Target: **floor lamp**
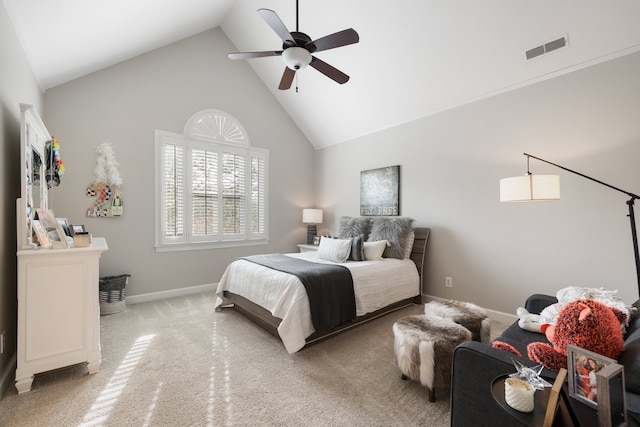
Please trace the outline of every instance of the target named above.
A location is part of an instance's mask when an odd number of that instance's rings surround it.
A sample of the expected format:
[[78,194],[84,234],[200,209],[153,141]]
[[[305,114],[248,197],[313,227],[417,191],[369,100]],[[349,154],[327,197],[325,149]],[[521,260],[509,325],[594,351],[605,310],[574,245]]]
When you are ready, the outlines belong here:
[[559,199],[559,175],[532,175],[529,170],[529,162],[530,158],[543,162],[580,176],[625,194],[631,198],[626,203],[628,207],[635,259],[638,290],[640,295],[640,259],[634,210],[634,201],[640,198],[638,195],[618,188],[583,174],[551,162],[529,154],[523,153],[527,158],[527,174],[522,176],[500,179],[500,202],[517,201],[530,201],[553,200]]

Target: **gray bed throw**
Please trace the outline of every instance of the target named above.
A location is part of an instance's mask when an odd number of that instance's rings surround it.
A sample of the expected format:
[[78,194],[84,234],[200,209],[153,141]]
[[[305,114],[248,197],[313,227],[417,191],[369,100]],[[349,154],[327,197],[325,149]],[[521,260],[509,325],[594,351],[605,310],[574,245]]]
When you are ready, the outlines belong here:
[[312,320],[316,333],[323,333],[354,320],[356,316],[355,298],[352,277],[349,269],[343,266],[317,263],[295,258],[281,254],[263,254],[244,257],[242,259],[279,271],[294,275],[299,278],[306,290],[308,295]]

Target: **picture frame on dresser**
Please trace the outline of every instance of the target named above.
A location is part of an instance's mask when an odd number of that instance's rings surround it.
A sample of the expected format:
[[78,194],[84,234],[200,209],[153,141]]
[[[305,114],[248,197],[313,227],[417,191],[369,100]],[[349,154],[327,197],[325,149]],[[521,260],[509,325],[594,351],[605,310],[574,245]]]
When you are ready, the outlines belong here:
[[67,219],[65,218],[56,218],[57,222],[61,226],[63,231],[66,236],[73,237],[73,234]]
[[597,374],[610,365],[617,364],[615,360],[577,346],[569,345],[567,347],[569,374],[569,396],[595,409],[599,409],[599,405],[602,400]]
[[38,219],[32,221],[33,232],[38,243],[40,247],[48,249],[52,247],[52,244],[44,228]]
[[60,249],[67,248],[68,246],[65,233],[62,227],[56,218],[52,210],[48,209],[37,209],[37,217],[45,231],[51,242],[51,247],[54,249]]

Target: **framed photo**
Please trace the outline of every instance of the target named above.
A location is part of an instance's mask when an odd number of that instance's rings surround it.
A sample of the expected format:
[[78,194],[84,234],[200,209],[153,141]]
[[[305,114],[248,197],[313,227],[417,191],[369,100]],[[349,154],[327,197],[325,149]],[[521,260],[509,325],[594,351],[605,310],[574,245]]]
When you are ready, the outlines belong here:
[[77,234],[78,233],[83,234],[81,233],[86,233],[86,230],[84,225],[71,225],[71,230],[73,234]]
[[611,363],[597,373],[598,401],[598,410],[599,426],[607,427],[627,425],[625,384],[624,377],[624,366],[616,363]]
[[66,236],[73,237],[72,231],[69,226],[69,224],[66,218],[55,218],[62,228]]
[[569,395],[574,398],[592,407],[597,409],[599,405],[599,392],[601,388],[598,382],[597,374],[608,366],[617,363],[612,359],[570,344],[567,348],[568,355],[569,387]]
[[38,220],[45,231],[51,243],[52,248],[59,249],[67,248],[68,246],[65,233],[61,226],[58,222],[52,210],[46,209],[37,209]]
[[400,197],[400,165],[376,169],[361,171],[360,180],[360,216],[400,216],[399,204]]
[[42,225],[39,220],[32,220],[33,233],[35,234],[38,244],[43,248],[47,248],[47,249],[52,247],[51,241]]

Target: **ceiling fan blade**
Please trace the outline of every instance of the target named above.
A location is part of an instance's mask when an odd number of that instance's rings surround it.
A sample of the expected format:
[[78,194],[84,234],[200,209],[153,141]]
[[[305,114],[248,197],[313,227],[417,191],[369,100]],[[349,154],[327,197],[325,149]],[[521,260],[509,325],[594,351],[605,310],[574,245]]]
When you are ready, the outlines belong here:
[[228,54],[228,57],[235,60],[240,59],[246,59],[263,57],[276,56],[281,56],[283,51],[263,51],[261,52],[242,52],[232,53]]
[[[359,41],[359,36],[357,32],[351,28],[337,32],[307,43],[304,47],[306,48],[311,52],[317,52],[360,42]],[[313,50],[309,49],[310,46]],[[315,48],[311,47],[315,45]]]
[[290,88],[292,84],[295,75],[295,71],[287,67],[286,66],[280,82],[278,89],[282,90],[286,90]]
[[317,58],[312,56],[312,60],[310,66],[314,68],[328,77],[332,79],[338,83],[343,84],[349,80],[349,76],[325,62]]
[[259,9],[258,12],[265,21],[276,33],[283,41],[286,45],[291,46],[296,45],[294,38],[278,16],[275,11],[268,9]]

